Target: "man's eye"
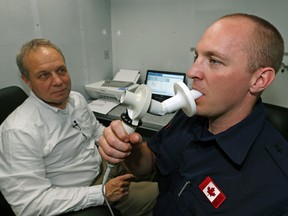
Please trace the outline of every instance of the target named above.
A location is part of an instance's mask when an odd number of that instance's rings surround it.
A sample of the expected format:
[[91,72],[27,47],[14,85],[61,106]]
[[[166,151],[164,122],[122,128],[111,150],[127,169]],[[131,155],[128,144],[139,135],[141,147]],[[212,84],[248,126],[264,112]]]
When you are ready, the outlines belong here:
[[58,70],[58,73],[60,74],[64,74],[68,71],[64,68],[62,68]]
[[43,79],[47,78],[49,74],[47,73],[43,73],[39,75],[39,78]]
[[198,57],[198,55],[195,55],[194,57],[194,61],[195,63]]
[[218,60],[213,58],[210,58],[209,62],[212,64],[220,64],[222,63]]

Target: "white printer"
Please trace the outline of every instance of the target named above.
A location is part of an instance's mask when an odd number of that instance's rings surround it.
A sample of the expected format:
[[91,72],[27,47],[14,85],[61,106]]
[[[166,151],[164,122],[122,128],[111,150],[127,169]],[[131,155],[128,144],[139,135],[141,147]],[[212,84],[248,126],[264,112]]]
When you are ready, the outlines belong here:
[[85,88],[88,93],[93,99],[97,99],[103,97],[107,97],[114,98],[118,100],[120,100],[121,97],[125,90],[131,91],[133,92],[139,86],[137,82],[140,76],[140,71],[136,70],[132,70],[122,69],[114,76],[113,80],[104,80],[85,85]]

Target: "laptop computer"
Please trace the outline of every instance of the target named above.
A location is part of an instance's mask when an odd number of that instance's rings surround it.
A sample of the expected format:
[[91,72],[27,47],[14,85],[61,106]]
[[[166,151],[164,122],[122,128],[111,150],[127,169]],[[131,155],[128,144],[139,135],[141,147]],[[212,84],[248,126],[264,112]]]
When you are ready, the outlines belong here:
[[181,81],[185,83],[186,81],[186,73],[176,72],[161,71],[155,70],[147,70],[145,82],[146,85],[149,86],[152,92],[152,99],[162,102],[167,99],[175,95],[173,86],[175,82],[177,82]]

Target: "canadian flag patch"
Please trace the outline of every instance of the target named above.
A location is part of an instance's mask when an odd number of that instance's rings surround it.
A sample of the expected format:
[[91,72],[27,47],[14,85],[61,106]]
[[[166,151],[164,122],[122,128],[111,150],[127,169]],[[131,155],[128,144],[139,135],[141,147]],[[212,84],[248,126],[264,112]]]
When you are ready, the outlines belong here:
[[223,202],[226,198],[225,194],[222,192],[212,180],[209,176],[199,185],[199,187],[200,189],[212,204],[215,208],[218,208]]

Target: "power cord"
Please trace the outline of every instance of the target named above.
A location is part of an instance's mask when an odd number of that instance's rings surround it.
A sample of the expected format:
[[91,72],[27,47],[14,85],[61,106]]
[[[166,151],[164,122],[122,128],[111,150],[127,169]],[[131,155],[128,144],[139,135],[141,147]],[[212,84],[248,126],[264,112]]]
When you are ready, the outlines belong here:
[[104,198],[105,202],[108,207],[109,210],[111,214],[111,216],[114,216],[114,213],[108,200],[107,199],[106,195],[105,194],[105,185],[107,181],[112,168],[114,167],[114,165],[109,163],[107,163],[107,165],[105,173],[103,177],[102,184],[102,194]]
[[[112,216],[114,216],[114,213],[107,198],[105,194],[105,185],[107,181],[112,168],[114,167],[114,164],[108,163],[107,161],[107,165],[104,176],[103,175],[102,186],[102,194],[104,198],[106,205],[107,205]],[[135,131],[135,128],[141,125],[142,123],[142,121],[141,120],[134,122],[133,121],[129,116],[127,109],[126,108],[126,112],[121,114],[121,117],[123,124],[129,125],[127,126],[131,128],[129,129]],[[136,123],[137,123],[137,125],[133,125]]]

